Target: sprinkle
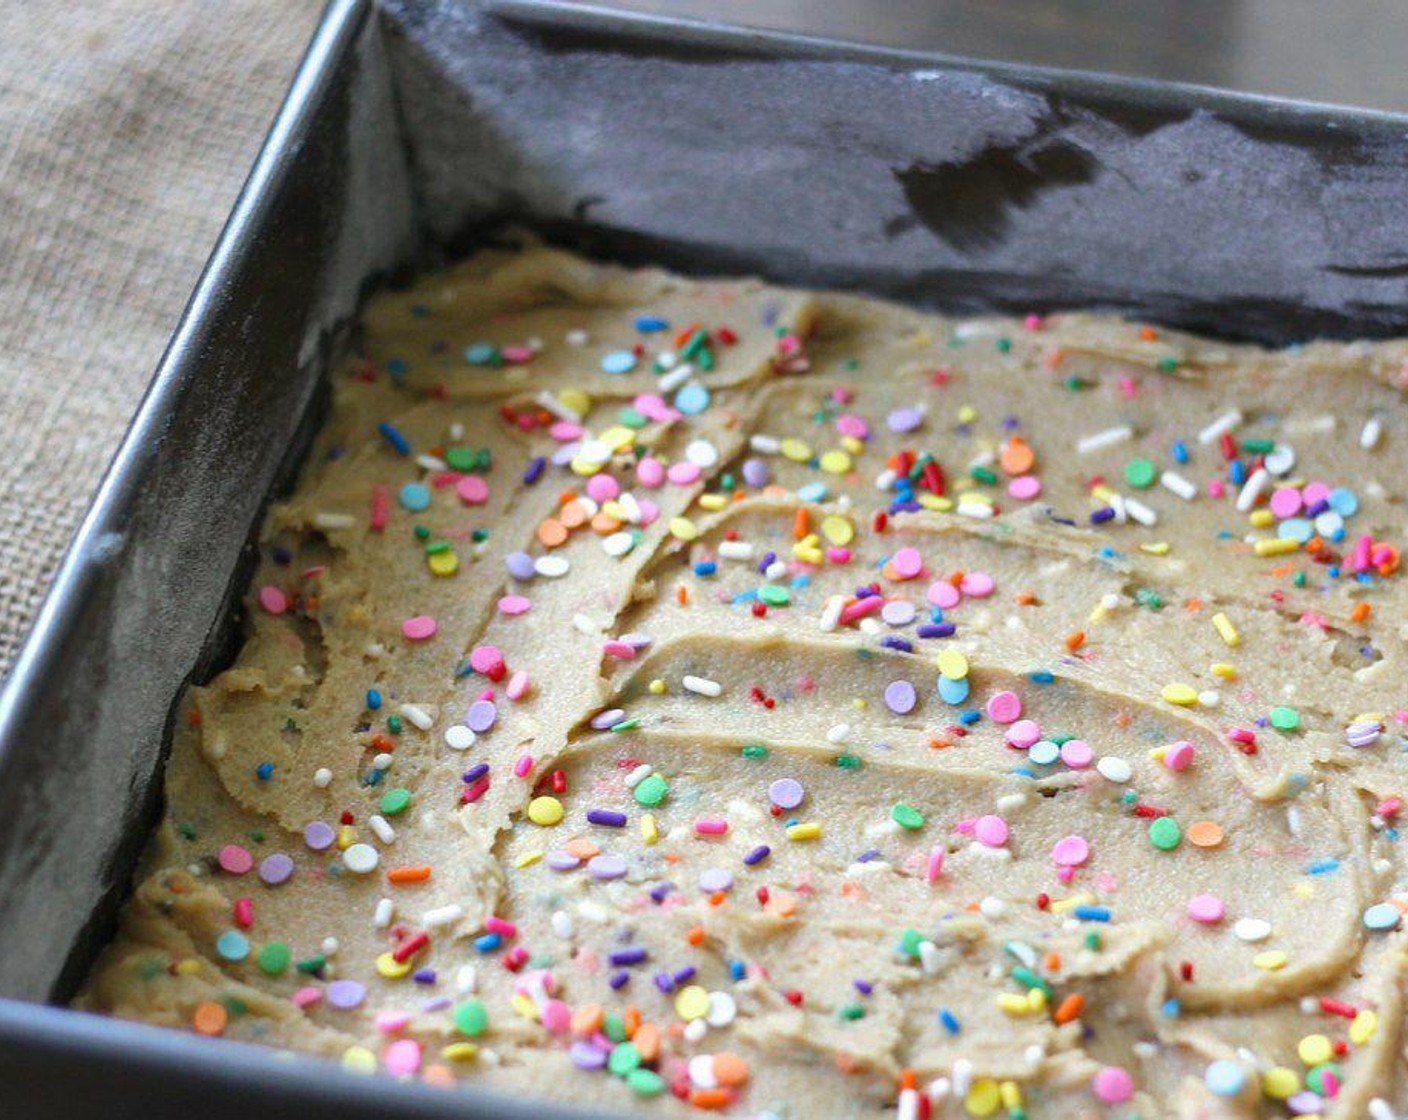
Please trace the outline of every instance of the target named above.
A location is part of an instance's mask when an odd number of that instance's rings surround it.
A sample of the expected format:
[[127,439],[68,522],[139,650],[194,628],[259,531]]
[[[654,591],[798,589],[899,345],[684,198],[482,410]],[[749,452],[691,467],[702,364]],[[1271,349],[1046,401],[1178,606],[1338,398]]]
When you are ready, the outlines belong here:
[[1164,851],[1171,851],[1180,845],[1182,838],[1182,832],[1176,821],[1172,817],[1165,816],[1157,818],[1151,822],[1148,831],[1149,838],[1154,847]]
[[1212,624],[1228,647],[1237,647],[1240,642],[1240,636],[1237,630],[1225,613],[1219,612],[1212,617]]
[[785,832],[788,839],[794,841],[805,841],[819,838],[821,834],[821,824],[814,822],[794,824],[786,828]]
[[985,815],[978,818],[973,825],[973,834],[980,843],[987,847],[994,848],[1001,847],[1006,844],[1009,838],[1009,827],[1007,823],[1002,817],[994,815]]
[[1374,904],[1365,909],[1362,916],[1363,923],[1366,928],[1376,931],[1385,931],[1397,929],[1402,921],[1402,913],[1397,907],[1390,903],[1385,902]]
[[546,827],[553,826],[561,822],[564,816],[564,807],[559,799],[546,795],[533,798],[528,807],[528,817],[535,824]]
[[895,823],[908,830],[916,830],[924,827],[925,819],[917,809],[903,803],[897,803],[892,807],[890,816]]
[[1077,442],[1077,452],[1082,455],[1089,454],[1118,444],[1132,439],[1134,434],[1133,428],[1127,424],[1103,430],[1097,433],[1083,437]]
[[438,630],[438,624],[434,618],[424,615],[418,615],[404,620],[401,627],[402,633],[410,641],[421,641],[426,640],[434,636]]
[[1199,431],[1197,438],[1199,443],[1203,445],[1209,445],[1219,440],[1243,423],[1243,414],[1235,408],[1225,413]]
[[687,691],[708,697],[718,697],[722,692],[722,686],[719,682],[706,678],[689,675],[685,675],[682,681],[682,685]]
[[917,700],[916,691],[912,683],[905,680],[896,680],[887,685],[884,691],[884,701],[889,710],[900,715],[907,714],[915,708]]

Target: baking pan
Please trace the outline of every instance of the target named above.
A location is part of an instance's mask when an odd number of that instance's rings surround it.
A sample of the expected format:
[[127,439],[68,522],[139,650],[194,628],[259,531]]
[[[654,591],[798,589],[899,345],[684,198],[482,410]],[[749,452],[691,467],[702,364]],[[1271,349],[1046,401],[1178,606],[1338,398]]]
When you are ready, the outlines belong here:
[[602,257],[867,291],[960,312],[1096,306],[1264,343],[1408,333],[1408,119],[1132,80],[993,64],[541,3],[333,0],[124,443],[78,533],[0,700],[0,1070],[7,1115],[289,1117],[321,1109],[340,1117],[540,1115],[542,1110],[467,1087],[457,1093],[349,1075],[324,1062],[59,1010],[108,936],[159,807],[161,758],[174,702],[188,679],[207,679],[229,656],[255,531],[267,498],[287,484],[320,414],[327,374],[368,287],[470,248],[507,220]]

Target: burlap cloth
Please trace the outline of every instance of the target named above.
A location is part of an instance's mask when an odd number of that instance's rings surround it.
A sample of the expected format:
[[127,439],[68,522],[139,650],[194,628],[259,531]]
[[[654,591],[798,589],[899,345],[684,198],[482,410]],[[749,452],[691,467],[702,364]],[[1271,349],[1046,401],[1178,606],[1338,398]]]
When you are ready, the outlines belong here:
[[318,0],[0,0],[0,288],[0,677],[8,671],[67,543],[124,432],[275,112],[322,7]]

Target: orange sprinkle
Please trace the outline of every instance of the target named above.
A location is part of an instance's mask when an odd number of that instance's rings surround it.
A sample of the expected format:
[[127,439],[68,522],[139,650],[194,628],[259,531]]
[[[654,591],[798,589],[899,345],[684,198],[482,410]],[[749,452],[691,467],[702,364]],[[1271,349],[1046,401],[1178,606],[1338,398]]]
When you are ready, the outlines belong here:
[[680,862],[682,857],[677,852],[665,852],[663,857],[667,863],[676,864]]
[[725,892],[721,891],[717,891],[710,894],[708,900],[710,906],[716,907],[722,905],[726,900],[727,896]]
[[681,583],[676,589],[676,597],[678,605],[686,605],[689,600],[689,595],[687,587]]
[[435,1064],[426,1067],[421,1071],[420,1076],[425,1083],[441,1088],[448,1088],[453,1086],[457,1080],[456,1076],[447,1066]]
[[563,506],[559,512],[559,521],[569,529],[576,529],[587,523],[588,517],[588,511],[584,503],[574,499]]
[[1037,597],[1034,593],[1028,592],[1021,592],[1014,595],[1014,600],[1017,605],[1029,606],[1037,603]]
[[785,891],[777,891],[769,900],[765,908],[768,913],[780,917],[791,917],[796,913],[797,904],[795,896]]
[[1350,616],[1353,621],[1358,622],[1362,622],[1369,617],[1371,610],[1371,605],[1367,602],[1361,601],[1352,610]]
[[834,1063],[838,1071],[844,1074],[854,1074],[858,1068],[858,1064],[854,1055],[844,1051],[838,1051],[834,1056]]
[[1294,569],[1294,565],[1290,564],[1283,564],[1270,569],[1270,574],[1274,577],[1280,578],[1292,573]]
[[686,935],[687,942],[693,946],[697,946],[703,942],[705,935],[705,931],[702,926],[694,926],[689,929]]
[[603,1020],[604,1014],[602,1005],[595,1003],[587,1003],[573,1010],[570,1019],[570,1029],[573,1034],[581,1036],[591,1035],[598,1030]]
[[1053,950],[1046,953],[1043,958],[1043,968],[1049,972],[1056,972],[1060,970],[1062,962],[1059,952]]
[[1085,642],[1086,636],[1083,631],[1074,631],[1066,636],[1065,641],[1065,645],[1068,650],[1073,652],[1081,647]]
[[403,884],[427,881],[431,875],[431,866],[400,866],[387,869],[387,880],[393,884]]
[[902,1090],[911,1090],[917,1088],[917,1080],[913,1069],[906,1067],[901,1070],[900,1077],[900,1086]]
[[578,495],[574,490],[565,490],[559,493],[558,498],[559,505],[564,505],[576,499]]
[[1058,1024],[1064,1024],[1079,1017],[1085,1007],[1085,998],[1079,993],[1071,993],[1064,998],[1053,1013],[1053,1019]]
[[734,1087],[743,1085],[749,1078],[749,1067],[745,1060],[732,1052],[722,1051],[715,1054],[713,1060],[713,1069],[714,1077],[720,1085]]
[[947,580],[953,587],[959,587],[964,579],[965,574],[962,570],[958,570],[947,576]]
[[590,839],[580,837],[571,839],[564,844],[564,850],[581,860],[588,860],[601,853],[598,845]]
[[1148,341],[1155,341],[1158,336],[1156,330],[1149,326],[1144,326],[1139,329],[1139,336],[1141,340]]
[[1203,609],[1204,604],[1201,599],[1195,597],[1187,600],[1185,604],[1186,609],[1192,612]]
[[536,535],[540,542],[547,548],[555,548],[564,543],[568,538],[568,530],[561,522],[551,518],[546,518],[537,526]]
[[675,337],[673,341],[673,346],[677,349],[681,348],[686,345],[693,336],[700,329],[701,323],[695,322],[683,328]]
[[951,739],[934,736],[929,737],[929,746],[934,749],[942,749],[952,745]]
[[1376,566],[1379,573],[1383,576],[1388,576],[1397,571],[1400,565],[1400,552],[1394,545],[1385,544],[1376,546],[1376,550],[1382,550],[1385,559]]
[[1004,471],[1010,475],[1021,475],[1030,471],[1035,461],[1034,453],[1028,444],[1018,436],[1012,436],[1004,446],[1000,454],[1000,463]]
[[593,530],[599,534],[606,535],[617,531],[621,526],[621,520],[604,512],[599,512],[592,517],[590,524]]
[[645,1062],[653,1061],[659,1054],[661,1039],[661,1033],[659,1027],[652,1023],[642,1023],[635,1031],[631,1040]]
[[692,1090],[689,1098],[690,1104],[697,1108],[710,1110],[726,1108],[732,1102],[733,1094],[725,1088],[717,1088],[707,1089],[697,1088]]
[[632,1004],[627,1006],[623,1014],[623,1025],[625,1033],[628,1039],[633,1037],[641,1026],[641,1014],[639,1008]]
[[209,1036],[217,1036],[223,1032],[228,1022],[228,1013],[224,1005],[211,1001],[206,1001],[199,1004],[194,1010],[192,1018],[192,1026],[197,1033]]
[[1217,848],[1224,842],[1224,830],[1214,822],[1206,820],[1191,822],[1185,831],[1185,835],[1191,844],[1200,848]]
[[803,539],[809,534],[809,517],[805,506],[797,509],[794,515],[793,532],[794,539]]

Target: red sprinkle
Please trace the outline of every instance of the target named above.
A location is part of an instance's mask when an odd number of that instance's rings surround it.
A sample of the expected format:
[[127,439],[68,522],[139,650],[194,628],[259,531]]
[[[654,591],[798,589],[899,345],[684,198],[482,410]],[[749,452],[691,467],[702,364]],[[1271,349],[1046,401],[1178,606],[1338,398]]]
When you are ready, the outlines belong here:
[[392,951],[392,959],[398,963],[404,963],[412,956],[430,943],[430,939],[427,933],[421,931],[404,941]]

